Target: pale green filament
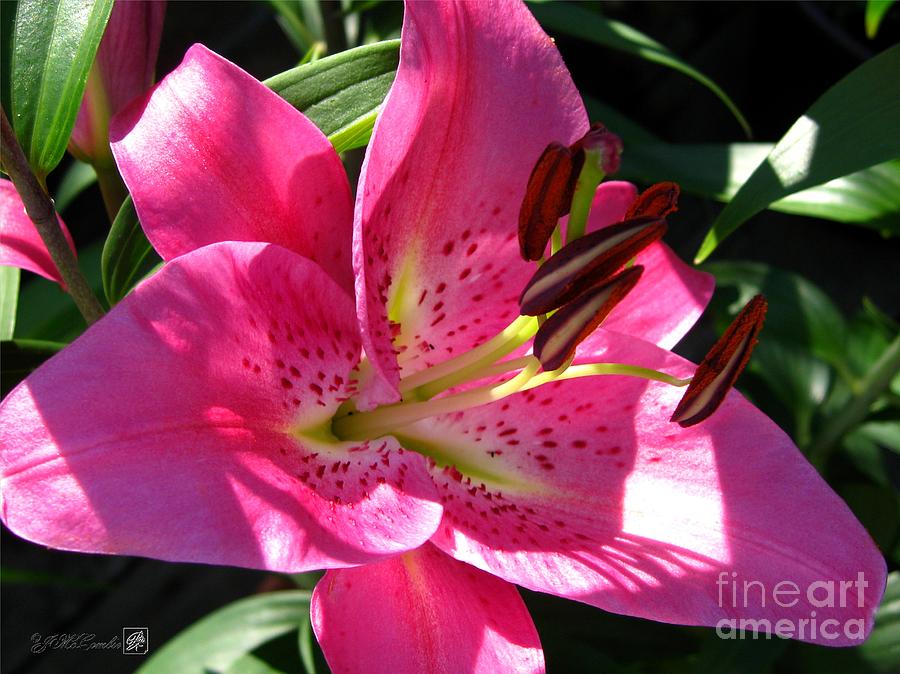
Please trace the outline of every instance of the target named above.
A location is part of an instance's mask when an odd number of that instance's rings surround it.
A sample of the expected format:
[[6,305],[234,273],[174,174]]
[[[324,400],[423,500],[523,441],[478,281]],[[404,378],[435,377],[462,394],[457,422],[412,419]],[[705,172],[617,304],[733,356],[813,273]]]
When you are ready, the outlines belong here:
[[567,368],[565,364],[560,369],[550,372],[544,372],[532,378],[521,390],[528,390],[553,381],[600,375],[618,375],[631,376],[653,381],[657,381],[678,387],[687,386],[692,379],[681,379],[660,371],[631,365],[612,363],[591,364],[575,365]]
[[593,152],[587,151],[586,159],[576,184],[568,221],[566,243],[570,243],[584,235],[588,217],[597,187],[606,175],[600,167],[600,162]]
[[519,316],[510,325],[489,341],[463,354],[411,375],[400,381],[400,391],[405,399],[427,399],[451,387],[474,379],[480,370],[491,365],[531,339],[537,331],[538,325],[535,317]]
[[623,375],[661,382],[680,387],[688,384],[690,379],[680,379],[668,374],[647,368],[622,364],[609,363],[566,366],[554,371],[537,374],[540,364],[532,355],[523,358],[498,364],[482,371],[482,376],[499,374],[522,365],[523,369],[514,377],[498,385],[489,385],[438,399],[418,402],[405,402],[335,419],[332,429],[334,435],[343,440],[370,440],[389,434],[425,418],[462,411],[474,407],[494,402],[513,394],[554,381],[590,376],[609,375]]
[[459,411],[496,401],[521,390],[538,371],[540,364],[536,358],[530,356],[528,365],[513,378],[499,385],[489,385],[461,393],[430,401],[401,403],[335,419],[333,425],[333,431],[336,436],[345,440],[366,440],[376,438],[425,418]]

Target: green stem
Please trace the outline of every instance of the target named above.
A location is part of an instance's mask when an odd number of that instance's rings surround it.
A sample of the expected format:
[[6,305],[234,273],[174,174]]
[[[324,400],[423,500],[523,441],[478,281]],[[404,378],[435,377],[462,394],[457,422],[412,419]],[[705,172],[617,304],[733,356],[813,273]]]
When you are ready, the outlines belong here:
[[584,235],[590,210],[597,187],[606,175],[598,166],[599,162],[594,161],[592,157],[588,156],[579,175],[574,194],[568,220],[567,228],[566,243],[569,243]]
[[900,369],[900,334],[885,350],[860,383],[859,391],[839,413],[832,417],[810,447],[808,456],[811,462],[821,471],[825,468],[832,451],[843,436],[867,417],[871,405],[890,384],[894,377]]
[[4,169],[11,179],[25,207],[26,213],[35,225],[69,293],[88,325],[93,323],[103,316],[103,308],[79,268],[75,255],[63,233],[52,201],[30,166],[10,124],[4,109],[0,105],[0,136],[2,140],[0,156]]
[[105,165],[95,164],[94,166],[105,207],[110,223],[114,221],[125,199],[128,195],[128,191],[115,165]]

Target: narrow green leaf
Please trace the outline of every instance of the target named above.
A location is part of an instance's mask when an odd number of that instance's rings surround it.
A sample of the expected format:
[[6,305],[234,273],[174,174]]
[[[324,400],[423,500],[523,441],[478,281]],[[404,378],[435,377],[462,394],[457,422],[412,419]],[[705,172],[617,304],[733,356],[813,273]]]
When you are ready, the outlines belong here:
[[[672,180],[679,183],[684,191],[726,202],[731,201],[775,146],[765,143],[704,144],[670,144],[657,142],[626,145],[618,177],[645,182]],[[893,160],[790,194],[767,205],[771,210],[856,224],[879,231],[887,235],[900,235],[900,160]]]
[[15,326],[20,280],[20,268],[1,266],[0,271],[0,340],[8,340],[12,338]]
[[[287,674],[282,670],[274,667],[268,663],[263,659],[248,653],[234,661],[230,667],[226,670],[225,674]],[[211,670],[206,671],[212,674]]]
[[878,672],[896,672],[900,667],[900,572],[896,571],[889,574],[884,597],[876,615],[874,628],[868,640],[858,648],[859,653],[866,662]]
[[794,124],[719,215],[705,239],[696,257],[696,263],[705,260],[723,240],[748,219],[775,201],[805,189],[900,157],[900,135],[896,131],[900,126],[900,87],[891,86],[900,70],[900,45],[896,45],[857,68],[830,89]]
[[301,0],[267,0],[275,11],[278,24],[298,52],[302,54],[314,49],[317,43],[324,44],[324,35],[317,3],[301,2]]
[[880,24],[884,16],[895,0],[867,0],[865,14],[865,26],[868,39],[874,39],[877,34]]
[[176,636],[137,670],[137,674],[202,674],[225,671],[236,661],[262,644],[295,630],[309,611],[310,593],[298,590],[262,594],[237,601],[205,617]]
[[307,614],[303,619],[299,627],[298,636],[298,646],[301,662],[304,668],[305,674],[317,674],[315,658],[315,651],[310,616]]
[[0,395],[4,396],[41,364],[61,350],[66,345],[61,343],[37,340],[21,339],[14,339],[0,342],[0,359],[4,365],[0,371]]
[[159,262],[159,258],[143,232],[130,195],[122,205],[113,223],[103,248],[101,260],[101,270],[104,292],[111,306],[119,302],[130,290],[143,275]]
[[59,162],[65,152],[81,101],[88,75],[113,4],[113,0],[19,0],[16,15],[11,48],[11,121],[31,166],[40,177],[46,176]]
[[399,61],[399,40],[391,40],[356,48],[294,68],[266,80],[266,84],[309,118],[343,150],[364,145],[368,140],[375,117],[394,79]]
[[561,3],[530,4],[533,14],[544,27],[583,39],[605,47],[618,50],[675,70],[693,79],[714,93],[731,112],[749,138],[752,134],[749,123],[728,95],[708,77],[680,59],[663,45],[648,36],[625,24],[607,19],[599,14],[576,5]]
[[56,191],[54,203],[58,212],[64,212],[74,199],[86,189],[97,182],[97,175],[93,167],[89,164],[75,160],[67,169]]

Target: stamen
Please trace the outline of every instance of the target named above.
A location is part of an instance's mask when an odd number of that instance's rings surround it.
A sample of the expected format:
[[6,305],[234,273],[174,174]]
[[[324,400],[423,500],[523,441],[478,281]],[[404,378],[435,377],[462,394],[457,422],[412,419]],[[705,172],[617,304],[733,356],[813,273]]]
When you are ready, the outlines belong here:
[[533,357],[529,357],[527,366],[515,376],[507,381],[497,385],[490,385],[437,399],[420,402],[408,402],[377,408],[371,411],[354,414],[334,419],[331,429],[335,436],[342,440],[364,440],[377,438],[428,417],[456,412],[496,401],[520,391],[537,372],[540,367],[539,361]]
[[519,213],[519,239],[521,256],[526,260],[537,261],[542,257],[552,233],[556,229],[559,218],[569,213],[577,180],[584,162],[584,152],[573,153],[571,149],[559,143],[554,142],[548,145],[538,160],[529,178],[524,199]]
[[501,359],[532,338],[538,329],[537,320],[531,317],[520,316],[489,341],[464,353],[402,379],[400,383],[400,390],[405,398],[426,399],[446,389],[463,382],[472,380],[472,375]]
[[652,243],[662,237],[666,230],[665,220],[650,218],[638,218],[596,231],[568,244],[539,268],[524,289],[520,298],[521,314],[535,316],[549,312],[574,299],[587,290],[613,275],[619,268]]
[[686,427],[697,424],[709,417],[719,406],[747,364],[764,321],[767,303],[763,295],[757,295],[748,303],[705,357],[698,368],[688,388],[670,420]]
[[671,182],[663,182],[652,185],[640,194],[630,206],[625,215],[625,220],[637,217],[664,217],[673,212],[677,211],[677,204],[680,193],[680,189],[677,183]]
[[597,187],[606,175],[612,174],[618,171],[622,149],[622,141],[602,124],[595,123],[585,135],[569,148],[575,153],[583,155],[584,160],[573,195],[569,218],[566,228],[567,235],[566,242],[570,243],[583,236]]
[[619,302],[631,291],[638,281],[644,268],[638,264],[622,272],[609,281],[589,290],[572,302],[564,306],[550,317],[540,328],[534,340],[534,352],[546,371],[558,369],[570,358],[574,355],[578,345],[594,331]]

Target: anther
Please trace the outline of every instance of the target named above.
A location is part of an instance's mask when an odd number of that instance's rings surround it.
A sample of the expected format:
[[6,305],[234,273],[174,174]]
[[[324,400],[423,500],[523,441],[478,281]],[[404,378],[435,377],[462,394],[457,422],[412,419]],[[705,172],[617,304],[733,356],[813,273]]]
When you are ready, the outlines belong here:
[[664,217],[677,210],[677,206],[680,190],[678,184],[673,182],[663,182],[652,185],[638,196],[628,209],[624,219],[629,219],[637,217]]
[[767,303],[763,295],[756,295],[743,309],[702,361],[670,420],[686,427],[697,424],[709,417],[719,406],[747,364],[764,321]]
[[638,218],[599,230],[579,238],[565,246],[542,265],[527,284],[520,297],[520,308],[523,315],[535,316],[549,312],[576,298],[587,289],[595,287],[613,275],[619,268],[652,243],[662,237],[666,230],[666,222],[658,218]]
[[573,153],[571,149],[559,143],[550,143],[538,160],[529,178],[524,199],[519,213],[519,239],[521,256],[526,260],[537,261],[543,256],[547,244],[560,218],[569,213],[577,180],[584,162],[584,155],[581,151]]
[[575,353],[577,346],[593,332],[616,306],[634,288],[644,269],[638,264],[618,274],[612,279],[584,292],[580,297],[563,307],[543,323],[534,340],[534,354],[540,361],[545,371],[557,370]]

